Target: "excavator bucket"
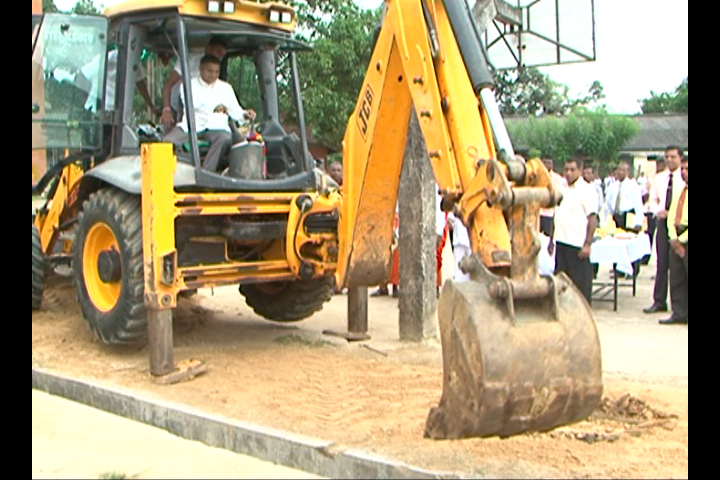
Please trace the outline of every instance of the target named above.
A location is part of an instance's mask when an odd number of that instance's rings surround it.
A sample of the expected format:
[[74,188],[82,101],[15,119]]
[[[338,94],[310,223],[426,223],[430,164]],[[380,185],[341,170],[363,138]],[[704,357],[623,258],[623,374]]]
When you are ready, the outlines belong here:
[[593,412],[602,395],[601,356],[599,338],[590,308],[583,296],[564,273],[554,277],[540,277],[532,284],[516,284],[510,279],[494,275],[474,256],[464,258],[462,266],[471,272],[472,281],[457,283],[449,281],[443,286],[438,311],[443,355],[444,375],[443,393],[439,405],[431,409],[426,423],[425,436],[436,439],[449,439],[496,436],[505,437],[529,431],[547,431],[559,426],[583,420]]

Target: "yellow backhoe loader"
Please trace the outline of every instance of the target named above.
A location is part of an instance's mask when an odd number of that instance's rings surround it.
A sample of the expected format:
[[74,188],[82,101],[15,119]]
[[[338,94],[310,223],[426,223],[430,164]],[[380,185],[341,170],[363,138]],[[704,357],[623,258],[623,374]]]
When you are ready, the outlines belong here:
[[[538,211],[561,200],[541,162],[516,157],[494,99],[491,76],[466,0],[386,0],[372,58],[343,142],[344,190],[317,168],[307,146],[295,52],[308,48],[294,39],[295,11],[286,5],[240,1],[160,0],[149,3],[132,0],[109,9],[103,17],[44,15],[38,29],[33,22],[33,149],[62,148],[70,152],[38,183],[49,199],[33,219],[33,310],[40,304],[43,262],[71,261],[82,312],[96,336],[109,345],[148,341],[173,347],[166,328],[181,291],[237,283],[248,304],[264,319],[295,322],[314,314],[330,298],[333,286],[355,287],[382,284],[389,275],[393,219],[410,113],[415,109],[446,210],[454,210],[469,229],[474,254],[462,262],[473,280],[465,283],[446,282],[440,297],[439,317],[444,363],[444,387],[441,402],[429,413],[425,435],[434,438],[509,435],[532,430],[546,430],[588,417],[600,399],[602,388],[599,340],[590,307],[566,276],[541,277],[538,272]],[[220,75],[232,83],[241,101],[257,98],[259,138],[235,138],[224,172],[203,169],[205,149],[195,125],[190,67],[192,55],[219,36],[228,47]],[[160,58],[177,57],[181,70],[189,135],[187,144],[178,149],[137,126],[133,110],[133,92],[142,57],[149,54]],[[281,95],[293,98],[299,135],[288,132],[282,122],[291,116],[279,109]],[[160,375],[172,369],[172,356],[154,358],[151,347],[151,373]],[[116,49],[116,72],[106,72],[106,57]],[[106,110],[108,86],[114,81],[114,110]],[[250,73],[231,78],[236,63],[249,67]]]

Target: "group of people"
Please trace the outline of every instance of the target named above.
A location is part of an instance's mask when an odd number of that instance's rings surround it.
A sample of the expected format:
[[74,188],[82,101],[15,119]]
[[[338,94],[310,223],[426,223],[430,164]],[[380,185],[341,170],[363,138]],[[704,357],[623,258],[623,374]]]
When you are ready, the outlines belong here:
[[[603,193],[591,169],[578,160],[572,159],[565,162],[563,182],[556,180],[563,192],[563,199],[551,214],[541,217],[541,230],[550,236],[548,253],[555,256],[555,273],[564,272],[568,275],[590,303],[592,293],[593,267],[590,261],[591,248],[600,213],[604,206],[607,215],[612,216],[617,228],[638,232],[642,230],[646,216],[642,188],[639,183],[629,177],[630,165],[626,162],[621,162],[615,172],[615,180],[606,183]],[[643,312],[650,313],[667,311],[668,282],[670,287],[672,314],[669,318],[660,320],[660,324],[688,324],[688,161],[680,147],[670,146],[665,149],[665,161],[666,169],[656,174],[649,184],[648,197],[649,212],[648,219],[653,219],[657,226],[655,233],[655,245],[657,253],[657,267],[654,290],[654,303]],[[546,161],[549,170],[553,170],[552,161]]]

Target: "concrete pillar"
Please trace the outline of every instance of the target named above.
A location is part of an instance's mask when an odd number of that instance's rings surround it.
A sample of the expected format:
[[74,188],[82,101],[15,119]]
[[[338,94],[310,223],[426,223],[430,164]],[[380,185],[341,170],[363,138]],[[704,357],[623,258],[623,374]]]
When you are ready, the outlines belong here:
[[399,190],[399,234],[400,270],[399,331],[401,340],[416,341],[435,336],[437,331],[436,254],[436,204],[437,188],[435,178],[415,111],[412,111]]

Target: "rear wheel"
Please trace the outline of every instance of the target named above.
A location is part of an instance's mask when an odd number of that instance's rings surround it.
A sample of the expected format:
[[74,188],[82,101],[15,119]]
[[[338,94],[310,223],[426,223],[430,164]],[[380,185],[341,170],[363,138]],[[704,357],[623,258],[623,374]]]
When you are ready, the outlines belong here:
[[38,310],[41,305],[45,282],[45,262],[38,230],[33,224],[32,229],[32,310]]
[[141,343],[147,341],[147,316],[143,300],[144,284],[141,201],[138,197],[111,188],[97,191],[86,201],[79,216],[75,246],[74,267],[79,302],[84,316],[97,338],[109,345],[117,345]]
[[269,320],[284,322],[290,322],[299,321],[309,317],[314,313],[321,310],[324,304],[332,298],[334,282],[333,277],[323,277],[323,278],[304,281],[273,282],[257,284],[241,285],[240,292],[246,299],[246,303],[259,315]]

